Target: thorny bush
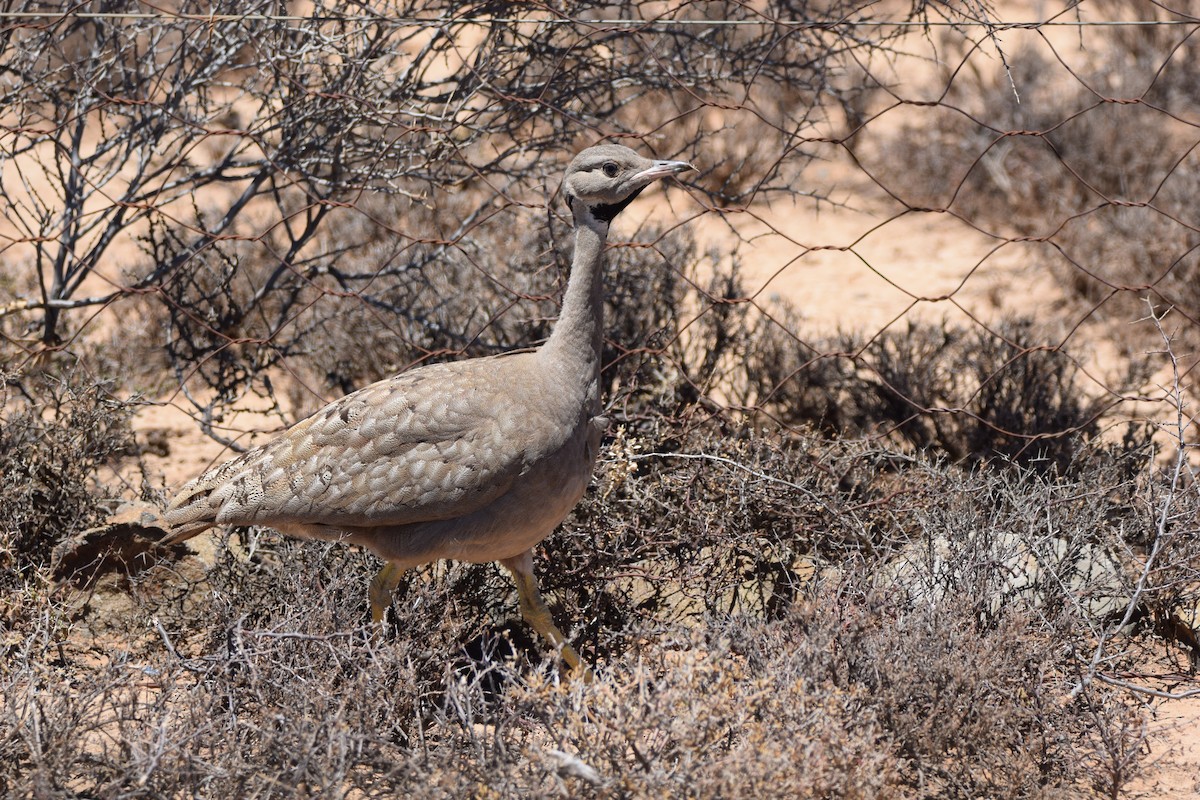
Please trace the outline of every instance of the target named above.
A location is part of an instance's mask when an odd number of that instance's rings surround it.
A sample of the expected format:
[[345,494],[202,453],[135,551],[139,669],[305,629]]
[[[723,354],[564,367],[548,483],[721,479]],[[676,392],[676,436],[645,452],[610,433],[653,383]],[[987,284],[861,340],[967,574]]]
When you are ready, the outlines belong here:
[[111,395],[106,386],[94,384],[81,374],[21,376],[0,372],[0,474],[4,477],[0,494],[0,575],[4,591],[16,590],[24,581],[36,580],[38,570],[48,565],[55,545],[101,521],[110,510],[110,491],[102,485],[104,469],[117,458],[135,453],[135,443],[128,423],[134,408]]

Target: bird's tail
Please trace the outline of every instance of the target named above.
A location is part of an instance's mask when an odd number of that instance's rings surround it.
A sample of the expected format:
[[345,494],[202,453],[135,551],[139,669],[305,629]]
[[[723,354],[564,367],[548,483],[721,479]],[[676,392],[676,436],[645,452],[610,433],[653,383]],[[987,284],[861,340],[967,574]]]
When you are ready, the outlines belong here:
[[158,543],[163,546],[173,545],[190,539],[216,525],[216,508],[208,501],[211,490],[211,481],[205,480],[210,476],[206,474],[188,483],[173,497],[162,515],[162,522],[169,533]]
[[158,545],[164,547],[174,545],[192,538],[214,526],[215,523],[209,522],[199,522],[194,524],[171,529],[168,535],[159,540]]
[[229,519],[231,512],[235,518],[238,509],[247,502],[241,490],[245,488],[250,498],[261,497],[262,488],[259,482],[256,466],[263,457],[263,449],[250,451],[211,469],[185,484],[171,500],[163,514],[163,521],[170,532],[162,544],[173,544],[187,540]]

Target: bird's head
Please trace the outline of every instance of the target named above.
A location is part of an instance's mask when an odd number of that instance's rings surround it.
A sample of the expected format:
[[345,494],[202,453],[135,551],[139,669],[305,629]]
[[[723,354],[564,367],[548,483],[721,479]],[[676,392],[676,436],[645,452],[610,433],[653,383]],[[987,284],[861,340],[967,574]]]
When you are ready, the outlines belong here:
[[563,184],[563,194],[577,221],[586,221],[579,215],[584,214],[592,220],[606,225],[644,189],[657,180],[695,169],[688,162],[653,160],[644,158],[628,147],[615,144],[603,144],[583,150],[570,163]]

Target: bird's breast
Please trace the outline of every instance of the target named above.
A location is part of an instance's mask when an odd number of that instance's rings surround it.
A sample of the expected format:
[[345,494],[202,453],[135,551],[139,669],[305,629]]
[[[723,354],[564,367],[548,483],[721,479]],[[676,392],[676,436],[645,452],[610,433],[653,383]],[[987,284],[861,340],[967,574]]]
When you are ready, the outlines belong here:
[[585,415],[556,446],[532,454],[508,491],[474,512],[455,518],[395,527],[384,536],[374,536],[368,546],[383,558],[415,564],[442,558],[475,562],[487,562],[515,556],[531,548],[551,533],[567,516],[582,497],[590,481],[601,438],[607,422],[602,418]]

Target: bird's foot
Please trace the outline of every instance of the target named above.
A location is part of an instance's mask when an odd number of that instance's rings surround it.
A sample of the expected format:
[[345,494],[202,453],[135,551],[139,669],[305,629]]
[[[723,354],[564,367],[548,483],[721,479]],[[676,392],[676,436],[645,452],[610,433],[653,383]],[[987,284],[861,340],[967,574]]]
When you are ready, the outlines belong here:
[[587,684],[592,683],[595,679],[595,675],[593,671],[581,658],[576,650],[570,644],[563,644],[561,650],[561,654],[569,669],[568,675],[571,680],[577,680]]

